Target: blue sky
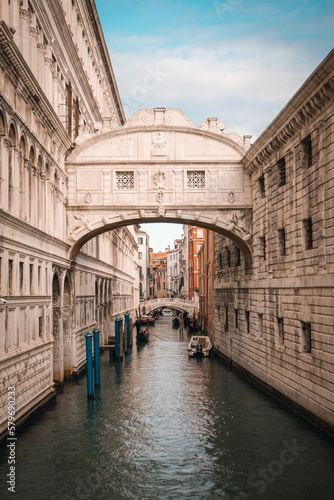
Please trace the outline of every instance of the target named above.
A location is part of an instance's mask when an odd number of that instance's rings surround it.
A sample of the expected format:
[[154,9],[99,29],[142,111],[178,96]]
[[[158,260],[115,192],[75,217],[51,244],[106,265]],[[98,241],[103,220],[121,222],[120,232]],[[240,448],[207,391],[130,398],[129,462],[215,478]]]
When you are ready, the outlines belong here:
[[[318,65],[333,48],[334,1],[288,0],[275,1],[245,0],[210,1],[204,0],[96,0],[97,7],[126,115],[129,119],[137,109],[158,107],[179,108],[198,126],[210,116],[215,116],[226,124],[226,133],[235,132],[241,135],[252,134],[253,140],[263,131]],[[180,225],[173,234],[161,225],[162,250],[183,232]],[[166,235],[171,234],[171,240],[166,241]]]

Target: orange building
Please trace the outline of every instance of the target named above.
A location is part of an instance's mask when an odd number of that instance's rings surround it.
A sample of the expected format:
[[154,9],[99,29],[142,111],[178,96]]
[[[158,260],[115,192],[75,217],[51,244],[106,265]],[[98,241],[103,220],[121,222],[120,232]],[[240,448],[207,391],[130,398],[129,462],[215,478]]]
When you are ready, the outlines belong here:
[[196,226],[188,226],[188,267],[189,281],[188,279],[189,287],[189,299],[191,300],[198,301],[199,297],[199,275],[198,256],[198,252],[200,248],[204,242],[208,231],[206,229],[200,228]]
[[200,323],[203,331],[211,337],[213,333],[213,310],[215,267],[215,233],[211,231],[206,231],[206,237],[200,248],[198,253],[199,269],[199,299]]

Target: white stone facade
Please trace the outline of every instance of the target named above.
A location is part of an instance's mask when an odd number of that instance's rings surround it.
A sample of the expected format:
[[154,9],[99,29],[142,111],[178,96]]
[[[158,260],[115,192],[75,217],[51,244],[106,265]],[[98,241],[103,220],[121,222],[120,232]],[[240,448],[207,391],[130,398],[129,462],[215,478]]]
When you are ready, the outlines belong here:
[[113,328],[113,319],[138,306],[137,226],[122,228],[96,237],[85,244],[76,258],[71,257],[66,239],[67,229],[68,174],[65,169],[65,156],[72,147],[74,139],[85,131],[106,130],[123,125],[125,120],[94,2],[89,0],[76,0],[72,2],[54,2],[50,11],[48,2],[11,0],[1,2],[0,33],[0,215],[1,219],[0,258],[1,301],[0,306],[0,435],[7,427],[7,386],[15,386],[17,422],[54,396],[54,380],[61,383],[65,377],[79,373],[85,363],[85,347],[83,334],[96,325],[101,329],[101,343],[105,343]]
[[309,419],[332,430],[334,425],[334,221],[334,52],[333,50],[244,156],[243,162],[251,178],[253,214],[252,265],[246,268],[240,250],[229,240],[217,234],[216,262],[214,343],[216,348],[235,364],[284,397],[293,406],[306,411]]

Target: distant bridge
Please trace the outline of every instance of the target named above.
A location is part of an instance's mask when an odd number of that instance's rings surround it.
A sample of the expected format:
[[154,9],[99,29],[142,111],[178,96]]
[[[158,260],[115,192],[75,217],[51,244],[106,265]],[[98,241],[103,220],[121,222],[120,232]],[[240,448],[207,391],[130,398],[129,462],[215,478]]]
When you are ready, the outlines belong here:
[[145,313],[149,313],[151,311],[158,308],[165,307],[183,312],[187,312],[189,314],[195,313],[197,314],[199,310],[196,302],[184,299],[178,298],[158,298],[146,301],[141,301],[140,304],[141,312],[145,307]]

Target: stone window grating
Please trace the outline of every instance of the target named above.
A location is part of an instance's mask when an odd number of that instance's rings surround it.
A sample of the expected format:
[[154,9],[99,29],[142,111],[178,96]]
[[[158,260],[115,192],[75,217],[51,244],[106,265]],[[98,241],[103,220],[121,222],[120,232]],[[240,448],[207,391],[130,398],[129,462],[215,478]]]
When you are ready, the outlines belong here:
[[126,172],[116,172],[116,185],[117,189],[122,190],[132,190],[134,187],[134,172],[132,171],[128,171]]
[[312,145],[311,135],[309,135],[302,141],[303,155],[303,165],[308,168],[312,166],[313,162],[313,158]]
[[283,156],[277,163],[279,179],[279,186],[282,186],[286,184],[286,166],[285,159]]
[[281,317],[277,317],[277,330],[276,343],[280,345],[284,345],[284,319]]
[[285,256],[286,254],[286,240],[285,229],[283,228],[278,230],[278,234],[279,250],[279,255],[281,256]]
[[266,194],[265,193],[265,184],[264,175],[262,175],[258,180],[259,194],[261,198],[265,198]]
[[187,187],[191,189],[201,189],[205,187],[205,172],[203,171],[188,171],[187,174]]
[[313,235],[312,218],[308,218],[308,219],[303,220],[304,243],[305,249],[308,250],[313,248]]
[[301,340],[302,352],[307,353],[311,353],[311,324],[306,322],[301,321]]

